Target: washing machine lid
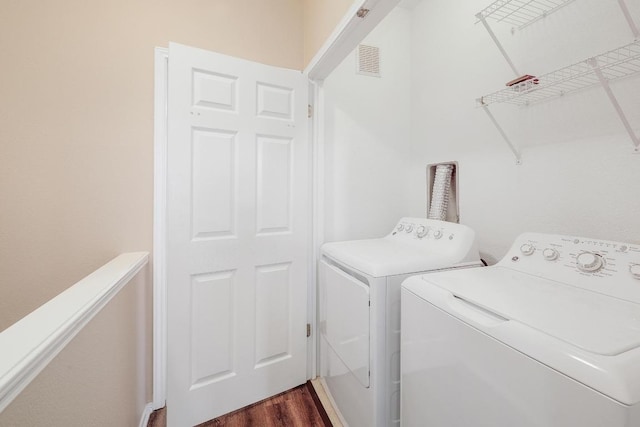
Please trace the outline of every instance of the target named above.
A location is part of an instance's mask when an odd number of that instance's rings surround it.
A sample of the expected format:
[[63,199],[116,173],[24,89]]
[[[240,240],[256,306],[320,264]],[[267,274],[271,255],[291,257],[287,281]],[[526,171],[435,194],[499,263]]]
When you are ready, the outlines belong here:
[[437,252],[431,247],[418,245],[386,237],[384,238],[327,243],[321,248],[324,255],[339,263],[373,277],[379,277],[413,273],[446,268],[453,266],[462,262],[466,253],[462,255],[443,252]]
[[433,283],[460,298],[507,319],[517,321],[589,352],[608,356],[617,355],[640,346],[640,305],[626,301],[501,267],[492,267],[479,272],[464,271],[459,274],[440,275],[435,278],[424,276],[423,280]]
[[463,321],[531,357],[625,404],[640,403],[640,304],[630,302],[506,268],[495,266],[482,269],[458,270],[427,275],[405,281],[405,288]]

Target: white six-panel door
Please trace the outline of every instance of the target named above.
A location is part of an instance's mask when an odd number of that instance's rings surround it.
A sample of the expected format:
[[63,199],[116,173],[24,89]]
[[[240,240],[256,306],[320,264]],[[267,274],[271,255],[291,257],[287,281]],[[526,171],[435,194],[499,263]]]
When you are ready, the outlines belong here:
[[168,319],[167,409],[169,427],[192,426],[298,385],[306,381],[306,324],[309,221],[309,152],[306,135],[307,81],[301,72],[272,67],[172,43],[169,48],[167,257]]

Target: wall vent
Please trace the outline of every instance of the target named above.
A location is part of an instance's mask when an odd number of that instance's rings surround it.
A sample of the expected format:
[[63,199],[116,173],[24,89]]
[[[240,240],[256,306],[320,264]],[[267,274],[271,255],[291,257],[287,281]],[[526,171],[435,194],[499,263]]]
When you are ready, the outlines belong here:
[[357,68],[356,73],[362,75],[377,77],[381,77],[380,70],[380,49],[375,46],[360,44],[357,49],[356,62]]

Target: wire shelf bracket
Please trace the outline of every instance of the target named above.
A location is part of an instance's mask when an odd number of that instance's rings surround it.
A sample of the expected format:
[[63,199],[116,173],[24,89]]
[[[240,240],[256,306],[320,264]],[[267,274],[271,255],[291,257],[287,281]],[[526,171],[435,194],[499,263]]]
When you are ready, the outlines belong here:
[[483,109],[490,119],[514,155],[516,159],[516,164],[520,165],[522,162],[520,150],[513,144],[511,140],[504,131],[491,112],[486,104],[482,104]]
[[483,25],[494,42],[502,55],[516,76],[520,76],[521,75],[510,58],[508,54],[495,34],[483,15],[479,12],[476,16]]
[[618,115],[631,139],[635,152],[640,152],[640,140],[635,133],[618,101],[610,87],[609,82],[603,73],[596,58],[592,58],[586,61],[593,68],[594,72]]
[[640,32],[631,15],[627,7],[625,0],[618,0],[618,2],[627,22],[630,27],[632,34],[633,32],[634,39],[638,40],[639,37],[640,39]]

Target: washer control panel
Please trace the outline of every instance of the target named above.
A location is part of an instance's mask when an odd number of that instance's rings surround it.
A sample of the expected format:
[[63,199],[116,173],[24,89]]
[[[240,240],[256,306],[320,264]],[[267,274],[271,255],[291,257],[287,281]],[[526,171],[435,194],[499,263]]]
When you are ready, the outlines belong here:
[[498,265],[586,289],[623,299],[640,302],[640,244],[598,240],[580,237],[534,233],[524,233],[517,238],[506,256],[500,261]]

